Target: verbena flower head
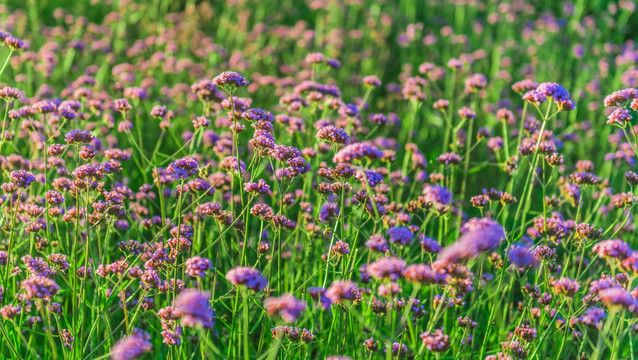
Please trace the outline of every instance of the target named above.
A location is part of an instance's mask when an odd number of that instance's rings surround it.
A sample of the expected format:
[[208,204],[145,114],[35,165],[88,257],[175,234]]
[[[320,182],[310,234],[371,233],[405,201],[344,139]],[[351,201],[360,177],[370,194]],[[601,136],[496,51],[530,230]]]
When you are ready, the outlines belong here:
[[60,288],[56,282],[51,279],[47,277],[39,276],[35,276],[28,279],[22,281],[21,285],[23,290],[25,291],[26,297],[28,299],[47,299],[57,294]]
[[204,328],[209,328],[213,327],[214,323],[213,319],[214,313],[210,306],[210,293],[201,291],[194,289],[186,289],[179,294],[174,302],[175,314],[181,318],[181,323],[183,326],[194,327],[202,326]]
[[336,126],[329,125],[323,127],[319,129],[316,135],[317,138],[331,143],[338,144],[349,144],[350,139],[349,135],[342,129]]
[[448,350],[450,346],[450,341],[449,336],[444,333],[444,329],[437,329],[432,332],[425,332],[420,334],[420,339],[421,337],[423,343],[429,351],[436,352],[443,352]]
[[412,243],[414,236],[412,232],[406,227],[393,227],[386,232],[390,239],[391,243],[399,245],[408,245]]
[[268,298],[264,301],[264,305],[267,315],[272,316],[279,315],[286,323],[294,323],[306,309],[306,304],[302,301],[289,294],[285,294],[279,297],[274,297]]
[[76,129],[72,130],[65,135],[65,140],[68,144],[72,145],[83,144],[88,144],[92,142],[94,138],[93,134],[87,130]]
[[488,218],[472,218],[465,223],[461,228],[461,235],[457,241],[451,245],[443,249],[439,254],[438,259],[445,262],[455,262],[474,257],[482,253],[496,248],[505,237],[504,229],[499,223],[492,219]]
[[25,170],[18,170],[10,172],[10,176],[11,180],[17,187],[25,189],[34,181],[36,180],[34,175],[30,172]]
[[250,267],[243,266],[239,266],[232,269],[226,273],[226,279],[231,283],[236,286],[245,286],[250,289],[256,292],[264,289],[267,285],[267,279],[261,275],[259,271]]
[[238,88],[247,85],[249,83],[243,76],[236,72],[232,71],[226,71],[213,78],[213,84],[221,88],[231,87]]
[[197,174],[198,166],[198,162],[194,159],[190,157],[184,157],[173,162],[168,166],[167,170],[170,171],[175,179],[186,179]]
[[621,240],[613,239],[611,240],[607,240],[601,241],[597,243],[593,246],[592,251],[602,258],[613,258],[623,260],[631,254],[632,250],[627,243]]
[[206,272],[212,269],[212,262],[208,259],[199,256],[195,256],[186,260],[185,264],[186,270],[185,268],[185,273],[189,276],[194,277],[205,278]]
[[153,348],[151,343],[149,334],[140,330],[135,329],[132,334],[125,337],[117,341],[111,349],[111,358],[114,360],[132,360],[137,358],[146,353],[150,352]]
[[536,105],[539,106],[549,98],[558,106],[559,110],[572,110],[575,106],[575,105],[566,89],[560,85],[555,83],[546,82],[540,84],[533,90],[529,91],[523,95],[523,99]]
[[617,108],[608,117],[607,124],[621,126],[619,127],[624,127],[631,122],[632,118],[633,118],[628,109]]
[[337,304],[341,304],[347,301],[355,301],[359,299],[361,295],[358,286],[354,282],[345,280],[336,280],[338,281],[333,281],[324,294],[325,297],[330,300],[330,302]]
[[405,260],[395,257],[382,257],[369,264],[366,269],[367,273],[373,277],[377,279],[389,279],[395,281],[401,276],[402,272],[405,268],[406,264]]
[[638,98],[638,90],[634,88],[628,88],[616,91],[609,95],[605,97],[604,102],[604,107],[623,107],[627,103],[634,99]]

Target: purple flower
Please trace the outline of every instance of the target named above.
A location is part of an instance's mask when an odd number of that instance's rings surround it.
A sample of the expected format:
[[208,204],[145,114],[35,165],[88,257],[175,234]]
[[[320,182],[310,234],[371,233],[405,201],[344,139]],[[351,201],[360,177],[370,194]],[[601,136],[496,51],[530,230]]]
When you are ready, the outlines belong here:
[[241,87],[246,85],[249,83],[243,76],[236,72],[230,71],[225,71],[213,79],[213,84],[219,87],[232,86],[237,87]]
[[[86,130],[74,129],[76,130],[72,130],[65,135],[65,141],[69,144],[73,145],[74,144],[88,144],[92,142],[94,138],[93,134],[90,131]],[[63,151],[59,153],[61,153],[65,150],[61,150]]]
[[440,163],[446,165],[453,165],[460,164],[462,161],[462,157],[455,153],[451,152],[449,153],[445,153],[440,155],[435,159]]
[[360,298],[361,294],[359,289],[355,283],[351,281],[345,280],[336,280],[338,281],[333,281],[324,294],[325,297],[330,300],[331,303],[341,304],[345,301],[354,301]]
[[350,138],[346,132],[342,129],[336,126],[332,125],[328,125],[323,127],[319,129],[316,135],[316,138],[329,142],[336,144],[349,144]]
[[183,326],[194,327],[201,326],[205,328],[210,328],[214,326],[213,318],[215,313],[211,308],[209,300],[211,295],[207,292],[202,292],[195,289],[187,289],[182,291],[175,300],[174,305],[176,315],[181,317],[181,323]]
[[483,252],[496,248],[505,237],[504,228],[494,220],[489,218],[472,218],[465,223],[461,228],[461,235],[457,241],[451,245],[443,249],[439,255],[438,259],[442,261],[451,262],[468,259],[476,256]]
[[615,109],[608,117],[607,125],[608,124],[613,125],[617,125],[623,127],[632,120],[632,117],[628,109],[622,109],[618,108],[620,109]]
[[579,323],[598,329],[602,329],[604,319],[606,318],[606,314],[604,310],[597,307],[593,307],[586,310],[584,315],[581,316],[577,319]]
[[120,99],[116,99],[113,101],[113,105],[115,109],[123,113],[124,113],[132,109],[131,105],[129,104],[128,100],[122,98]]
[[444,334],[444,328],[441,329],[437,329],[433,332],[425,332],[419,335],[423,343],[429,351],[436,352],[443,352],[449,349],[450,345],[449,335]]
[[390,243],[401,245],[408,245],[412,243],[413,239],[413,234],[408,227],[393,227],[386,232],[390,239]]
[[60,288],[53,280],[47,277],[40,276],[36,276],[22,281],[21,285],[26,294],[26,299],[47,299],[57,294]]
[[388,251],[389,249],[387,245],[386,239],[381,235],[379,234],[374,234],[370,236],[370,238],[366,241],[365,246],[368,248],[373,251],[384,253]]
[[115,343],[111,350],[111,358],[114,360],[132,360],[152,350],[152,346],[149,335],[141,330],[135,329],[132,334],[121,339]]
[[520,269],[524,269],[536,265],[537,261],[533,253],[530,248],[523,244],[515,244],[510,247],[508,253],[508,257],[509,261],[513,263],[516,267]]
[[226,273],[226,279],[231,283],[236,286],[245,286],[255,291],[259,291],[263,289],[267,286],[267,279],[261,275],[259,271],[250,267],[243,266],[239,266],[232,269]]
[[322,206],[319,212],[319,220],[321,223],[325,223],[329,221],[335,217],[339,214],[340,210],[339,206],[335,203],[331,202],[328,202]]
[[592,251],[602,258],[613,258],[621,260],[626,258],[632,251],[632,250],[627,243],[621,240],[605,240],[597,243],[593,246]]
[[198,161],[190,157],[184,157],[173,162],[168,166],[167,170],[170,171],[175,179],[184,179],[188,178],[197,174],[198,166]]
[[32,182],[36,180],[34,175],[30,172],[25,170],[18,170],[10,172],[10,177],[13,183],[18,187],[23,188],[23,189],[28,187]]
[[609,308],[616,308],[621,307],[626,309],[634,313],[638,308],[638,304],[637,300],[632,297],[631,294],[621,287],[616,286],[610,288],[604,289],[598,292],[598,298]]
[[437,253],[441,251],[441,245],[434,239],[430,237],[426,236],[421,236],[421,241],[420,239],[422,249],[427,253]]
[[185,265],[185,272],[188,276],[204,278],[206,272],[212,268],[212,262],[208,259],[199,256],[195,256],[186,260]]
[[271,189],[269,185],[262,179],[259,179],[257,183],[253,182],[246,182],[244,185],[244,189],[245,191],[255,195],[260,194],[270,195],[271,193]]
[[610,107],[614,106],[621,107],[626,103],[634,99],[638,98],[638,90],[634,88],[629,88],[625,89],[619,90],[605,97],[604,102],[605,107]]
[[427,205],[431,204],[439,211],[451,203],[453,196],[452,192],[443,186],[439,185],[425,184],[422,191],[423,199]]
[[403,271],[403,276],[409,281],[414,283],[425,284],[442,284],[446,283],[447,279],[447,275],[443,272],[438,271],[433,269],[430,265],[424,264],[414,264],[406,267]]
[[366,270],[368,274],[377,279],[389,279],[395,281],[399,278],[406,265],[406,261],[400,258],[394,257],[383,257],[376,260],[368,265]]
[[376,146],[369,142],[359,142],[348,145],[335,154],[332,160],[337,163],[349,163],[357,160],[361,160],[365,158],[371,159],[378,159],[383,157],[383,152],[379,150]]
[[306,304],[302,301],[289,294],[285,294],[279,297],[272,297],[268,298],[264,301],[264,305],[267,315],[272,316],[279,315],[285,322],[290,323],[296,321],[306,308]]

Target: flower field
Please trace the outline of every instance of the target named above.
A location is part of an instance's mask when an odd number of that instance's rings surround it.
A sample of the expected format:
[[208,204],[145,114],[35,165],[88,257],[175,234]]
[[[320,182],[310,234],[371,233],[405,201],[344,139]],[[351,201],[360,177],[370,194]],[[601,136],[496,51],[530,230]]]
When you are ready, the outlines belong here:
[[424,359],[449,360],[638,359],[638,238],[636,234],[638,191],[638,19],[634,1],[356,0],[147,0],[9,0],[0,7],[0,359],[162,359],[321,360]]

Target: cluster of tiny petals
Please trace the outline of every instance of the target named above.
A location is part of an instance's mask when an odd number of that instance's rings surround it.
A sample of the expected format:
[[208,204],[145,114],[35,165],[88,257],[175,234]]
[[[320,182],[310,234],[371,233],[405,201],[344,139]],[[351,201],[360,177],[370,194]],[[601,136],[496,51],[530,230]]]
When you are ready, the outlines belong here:
[[258,270],[248,267],[243,266],[239,266],[232,269],[226,273],[226,279],[231,283],[236,286],[245,286],[250,289],[257,292],[263,289],[267,286],[267,279],[261,275],[261,274]]
[[287,323],[294,323],[306,309],[306,304],[302,301],[289,294],[285,294],[279,297],[275,297],[267,298],[264,302],[264,307],[267,314],[271,316],[278,315]]
[[238,73],[233,71],[226,71],[213,78],[213,83],[214,85],[222,88],[226,86],[231,86],[240,87],[248,85],[248,81],[244,77]]
[[570,95],[564,87],[558,84],[549,82],[539,84],[535,89],[529,91],[523,95],[523,99],[538,106],[543,103],[550,97],[557,106],[558,106],[559,110],[571,110],[575,107],[575,103],[571,99]]
[[328,125],[319,129],[316,135],[317,138],[335,144],[348,144],[350,140],[349,135],[342,129],[336,126],[332,125]]
[[606,96],[604,100],[604,105],[607,107],[621,107],[634,99],[638,98],[638,90],[634,88],[628,88],[616,91],[611,94]]

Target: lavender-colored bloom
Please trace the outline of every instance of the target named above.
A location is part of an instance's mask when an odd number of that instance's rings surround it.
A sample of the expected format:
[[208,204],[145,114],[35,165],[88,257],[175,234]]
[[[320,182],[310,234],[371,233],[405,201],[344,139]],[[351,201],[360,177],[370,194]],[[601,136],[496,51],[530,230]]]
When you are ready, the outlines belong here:
[[408,281],[421,284],[442,284],[446,283],[447,279],[447,275],[445,273],[432,269],[431,265],[423,264],[414,264],[406,267],[403,271],[403,275]]
[[440,253],[438,259],[447,262],[456,262],[462,260],[471,258],[476,256],[483,252],[496,248],[505,237],[504,228],[494,220],[489,218],[472,218],[465,223],[461,228],[461,235],[457,241],[451,245],[443,249]]
[[620,109],[615,109],[608,117],[607,124],[620,126],[623,127],[627,125],[632,119],[632,115],[630,113],[628,109],[624,109],[618,108]]
[[536,89],[528,91],[523,97],[523,99],[537,105],[539,105],[550,98],[554,101],[561,110],[572,110],[575,105],[572,101],[569,94],[565,88],[558,84],[546,82],[538,85]]
[[377,76],[373,75],[368,75],[370,76],[365,76],[362,80],[363,84],[367,86],[374,87],[378,87],[381,85],[381,81]]
[[36,276],[22,281],[21,285],[26,294],[26,299],[47,299],[57,294],[60,288],[53,280],[47,277],[40,276]]
[[35,177],[31,172],[24,170],[17,170],[10,173],[10,177],[12,181],[16,186],[24,189],[28,187],[34,180],[35,182]]
[[577,280],[571,279],[565,277],[559,278],[561,279],[551,281],[551,285],[555,294],[570,297],[574,296],[578,292],[580,288],[580,284]]
[[408,245],[412,243],[414,236],[410,229],[406,227],[393,227],[386,232],[390,239],[390,243],[401,245]]
[[584,315],[581,316],[576,320],[580,323],[597,329],[602,329],[604,319],[606,318],[606,314],[604,310],[597,307],[593,307],[586,310]]
[[257,183],[253,182],[246,182],[244,185],[244,189],[245,191],[255,195],[260,194],[268,195],[272,194],[270,186],[262,179],[259,179]]
[[445,153],[440,155],[435,159],[440,163],[446,165],[454,165],[459,164],[463,161],[462,157],[455,153],[451,152],[449,153]]
[[450,341],[449,336],[444,333],[444,329],[437,329],[433,332],[425,332],[419,335],[423,343],[429,351],[436,352],[443,352],[449,349],[450,345]]
[[422,249],[427,253],[437,253],[441,251],[441,245],[434,239],[430,237],[426,236],[422,236],[421,241],[420,239]]
[[424,201],[428,204],[432,204],[439,210],[451,203],[453,195],[451,191],[441,185],[424,184],[422,192]]
[[614,106],[621,107],[626,103],[634,99],[638,98],[638,90],[634,88],[629,88],[625,89],[619,90],[605,97],[604,104],[606,107],[610,107]]
[[464,119],[473,119],[476,117],[476,113],[472,110],[466,107],[464,107],[458,110],[458,112],[459,116]]
[[249,83],[243,76],[236,72],[232,71],[225,71],[213,79],[213,84],[217,86],[222,88],[228,85],[236,87],[241,87],[246,85]]
[[389,279],[395,281],[400,277],[402,272],[405,268],[406,264],[405,260],[395,257],[383,257],[376,260],[368,265],[366,270],[368,274],[377,279]]
[[357,300],[360,296],[360,290],[354,282],[345,280],[336,280],[338,281],[333,281],[324,294],[325,297],[330,300],[331,303],[341,304],[345,301],[352,301]]
[[336,126],[332,125],[328,125],[323,127],[319,129],[316,135],[316,138],[329,142],[336,144],[348,144],[350,140],[349,135],[342,129]]
[[377,159],[383,157],[383,152],[379,150],[376,146],[369,142],[361,142],[348,145],[335,154],[332,160],[337,163],[348,163],[365,158],[372,159]]
[[613,258],[621,260],[626,258],[632,251],[632,250],[627,243],[621,240],[605,240],[597,243],[593,246],[592,251],[602,258]]
[[207,292],[202,292],[195,289],[186,289],[179,294],[174,303],[175,314],[180,317],[182,326],[194,327],[201,326],[205,328],[210,328],[214,326],[214,311],[211,309],[209,300],[211,295]]
[[339,214],[340,210],[339,206],[335,203],[331,202],[326,202],[321,208],[319,212],[319,220],[321,223],[325,223],[329,221],[335,217]]
[[336,257],[342,256],[348,254],[350,254],[350,251],[349,244],[341,240],[337,240],[333,245],[330,250],[330,253],[334,256],[338,256]]
[[357,170],[356,174],[355,172],[355,177],[360,180],[365,184],[367,183],[372,188],[376,187],[379,183],[383,181],[384,177],[380,174],[375,171],[371,170],[367,170],[363,171],[361,170]]
[[226,273],[226,279],[234,285],[237,286],[245,286],[255,291],[259,291],[263,289],[267,286],[267,279],[261,275],[259,271],[250,267],[243,266],[239,266],[232,269]]
[[122,98],[120,99],[116,99],[113,101],[113,105],[115,109],[123,113],[124,113],[132,109],[132,107],[129,103],[128,100]]
[[20,39],[10,35],[5,40],[6,45],[10,47],[13,51],[21,50],[25,47],[25,43]]
[[535,89],[539,86],[538,85],[535,81],[529,79],[525,79],[517,82],[512,85],[512,89],[516,92],[521,94]]
[[296,321],[306,308],[306,304],[302,301],[289,294],[285,294],[279,297],[274,297],[268,298],[264,301],[264,305],[267,315],[272,316],[279,315],[285,322],[290,323]]
[[382,235],[378,234],[374,234],[370,236],[370,238],[366,241],[365,246],[368,248],[373,251],[384,253],[388,251],[389,249],[386,240]]
[[151,351],[153,347],[150,341],[150,335],[136,328],[132,334],[121,339],[115,343],[111,350],[111,358],[114,360],[132,360],[141,356]]
[[598,298],[609,308],[613,308],[622,307],[632,312],[636,312],[638,309],[638,302],[631,294],[621,287],[616,286],[610,288],[604,289],[598,292]]
[[185,273],[189,276],[194,277],[198,277],[203,278],[208,270],[212,269],[212,262],[208,259],[199,256],[195,256],[186,260],[185,265]]
[[511,246],[508,252],[508,257],[509,261],[513,263],[516,267],[520,269],[524,269],[536,265],[537,261],[533,253],[530,248],[523,244],[516,244]]
[[197,174],[198,166],[198,161],[190,157],[184,157],[173,162],[168,166],[167,170],[170,171],[175,179],[184,179],[188,178]]
[[94,138],[93,134],[90,131],[86,130],[74,129],[76,130],[72,130],[65,135],[65,141],[69,144],[73,145],[74,144],[88,144],[92,142]]

